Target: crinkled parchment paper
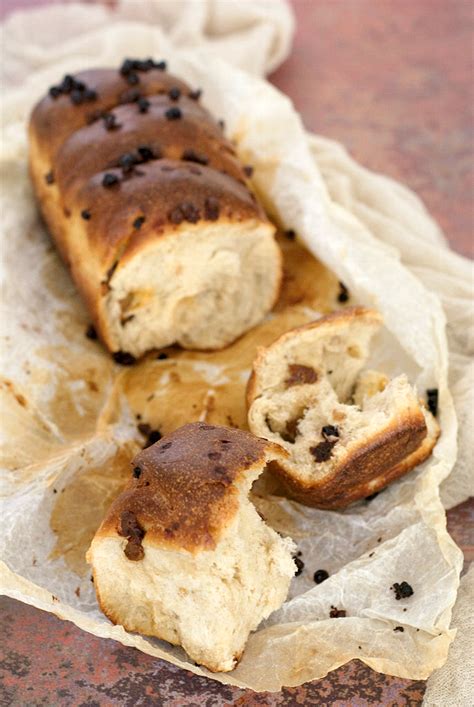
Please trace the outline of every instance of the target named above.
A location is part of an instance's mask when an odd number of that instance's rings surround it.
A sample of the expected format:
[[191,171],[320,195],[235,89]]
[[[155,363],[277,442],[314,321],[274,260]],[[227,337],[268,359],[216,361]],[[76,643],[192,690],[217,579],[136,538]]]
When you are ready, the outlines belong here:
[[[324,164],[331,147],[317,142],[311,145],[289,100],[261,79],[253,78],[199,48],[189,53],[174,51],[158,29],[118,23],[71,41],[70,46],[53,65],[45,61],[20,89],[10,91],[5,108],[6,134],[2,161],[3,343],[2,377],[3,493],[0,527],[3,593],[65,618],[95,635],[108,637],[222,682],[258,690],[273,690],[317,678],[355,657],[377,670],[411,679],[425,678],[444,662],[455,632],[449,628],[463,558],[448,534],[438,488],[453,466],[456,455],[456,416],[447,383],[447,349],[444,314],[439,301],[400,261],[396,248],[375,236],[355,213],[344,206],[344,183],[351,189],[351,176],[335,185],[333,168],[325,175]],[[316,511],[278,496],[255,494],[254,501],[269,524],[296,540],[306,566],[302,574],[293,580],[288,601],[251,636],[239,666],[229,675],[211,674],[193,664],[181,649],[113,627],[98,609],[84,553],[111,500],[119,493],[130,473],[129,460],[144,440],[137,429],[137,417],[165,433],[195,418],[245,427],[244,389],[256,345],[269,342],[281,332],[337,307],[338,279],[349,287],[351,301],[375,306],[383,313],[386,327],[376,341],[372,364],[393,375],[405,371],[423,396],[427,388],[438,387],[442,435],[430,460],[370,501],[364,501],[343,512]],[[203,103],[226,123],[226,134],[236,141],[241,158],[255,166],[254,186],[278,225],[298,232],[299,244],[282,238],[286,272],[284,291],[275,312],[260,326],[221,353],[197,353],[169,349],[167,360],[151,355],[130,369],[117,367],[97,343],[84,337],[89,318],[37,215],[27,172],[25,122],[32,103],[64,73],[97,64],[114,65],[126,54],[164,56],[171,71],[203,90]],[[404,219],[410,212],[414,229],[427,217],[416,199],[397,185],[387,182],[387,204],[400,203]],[[391,585],[406,580],[414,589],[413,597],[396,602]],[[323,567],[331,578],[315,586],[312,574]],[[388,215],[374,202],[371,207],[373,222]],[[346,610],[346,618],[328,618],[331,606]],[[311,149],[319,154],[323,166],[319,171]]]

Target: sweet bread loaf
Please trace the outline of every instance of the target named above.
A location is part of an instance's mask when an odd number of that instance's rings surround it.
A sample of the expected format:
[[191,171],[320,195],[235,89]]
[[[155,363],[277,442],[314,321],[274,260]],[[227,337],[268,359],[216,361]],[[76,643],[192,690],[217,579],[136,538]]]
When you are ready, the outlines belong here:
[[183,82],[167,73],[163,62],[126,60],[120,70],[96,69],[65,77],[33,110],[30,123],[30,170],[38,202],[47,226],[86,303],[99,336],[118,360],[132,359],[151,349],[177,343],[186,348],[209,349],[222,348],[261,320],[277,298],[281,277],[281,254],[273,236],[275,231],[248,185],[248,169],[240,164],[232,144],[224,137],[221,127],[199,102],[199,91],[193,91]]
[[282,538],[264,523],[247,497],[250,487],[269,461],[286,458],[286,452],[280,447],[242,431],[193,422],[184,426],[138,454],[133,461],[133,480],[113,504],[94,538],[88,553],[88,560],[93,566],[94,584],[101,609],[114,623],[123,625],[125,629],[160,638],[183,647],[192,659],[214,671],[232,671],[241,655],[250,632],[285,600],[291,579],[297,569],[291,555],[294,546],[291,540]]
[[419,401],[415,391],[403,374],[390,381],[386,375],[373,371],[362,371],[369,355],[370,340],[382,324],[381,314],[371,309],[356,307],[342,310],[284,334],[266,349],[259,349],[247,389],[249,426],[253,433],[280,444],[289,452],[289,456],[270,463],[269,468],[283,483],[290,496],[307,505],[329,509],[342,508],[355,501],[373,494],[427,458],[437,440],[439,429],[434,417]]

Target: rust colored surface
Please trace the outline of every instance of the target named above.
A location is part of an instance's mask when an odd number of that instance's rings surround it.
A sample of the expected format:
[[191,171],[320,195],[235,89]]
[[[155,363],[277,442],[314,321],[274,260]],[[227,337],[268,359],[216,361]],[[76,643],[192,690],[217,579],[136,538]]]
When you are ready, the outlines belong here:
[[[391,175],[415,189],[442,226],[450,243],[459,252],[472,255],[472,141],[471,137],[472,113],[471,67],[472,7],[470,0],[362,0],[294,0],[298,25],[292,57],[271,77],[275,84],[292,97],[308,128],[344,143],[355,157],[370,168]],[[80,707],[154,705],[323,705],[364,707],[370,705],[421,705],[425,683],[382,676],[356,660],[329,674],[325,679],[270,695],[225,687],[113,642],[96,638],[53,616],[3,597],[0,601],[1,642],[0,647],[0,705],[68,705]],[[448,513],[448,527],[454,539],[464,549],[466,561],[474,559],[474,501],[470,500]],[[36,0],[3,0],[0,12],[3,16],[14,8],[41,4]]]

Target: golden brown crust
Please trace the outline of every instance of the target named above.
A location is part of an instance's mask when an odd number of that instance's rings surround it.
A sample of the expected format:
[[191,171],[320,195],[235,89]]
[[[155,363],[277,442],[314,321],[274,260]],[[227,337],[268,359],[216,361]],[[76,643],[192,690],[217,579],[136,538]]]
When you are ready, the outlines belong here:
[[307,505],[327,509],[340,509],[377,491],[404,474],[429,456],[436,439],[430,444],[425,442],[427,435],[427,428],[423,414],[420,409],[419,414],[414,411],[376,437],[361,443],[345,461],[322,479],[314,479],[308,482],[296,477],[291,467],[285,465],[285,460],[271,462],[268,469],[280,478],[291,497]]
[[113,504],[97,533],[97,537],[114,536],[120,532],[124,513],[132,514],[144,532],[144,543],[187,550],[191,552],[214,548],[221,534],[233,519],[238,509],[239,484],[250,471],[263,468],[268,457],[283,459],[287,453],[277,445],[240,430],[198,423],[191,423],[180,428],[136,456],[132,463],[136,476]]

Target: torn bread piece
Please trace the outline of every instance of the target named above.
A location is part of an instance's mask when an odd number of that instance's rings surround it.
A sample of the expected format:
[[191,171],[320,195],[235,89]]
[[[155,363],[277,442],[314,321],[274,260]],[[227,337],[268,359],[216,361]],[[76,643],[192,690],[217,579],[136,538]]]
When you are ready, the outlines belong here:
[[252,432],[282,445],[289,453],[289,457],[270,463],[269,468],[283,483],[290,496],[307,505],[330,509],[342,508],[379,490],[429,457],[439,435],[439,427],[434,417],[418,399],[416,392],[403,374],[391,380],[378,371],[361,371],[368,360],[371,339],[382,324],[382,317],[377,311],[361,307],[354,307],[335,312],[316,321],[286,333],[267,348],[259,350],[247,388],[249,426]]
[[113,504],[93,540],[86,558],[93,568],[94,583],[100,607],[110,620],[128,630],[159,638],[183,647],[192,659],[212,671],[231,671],[240,659],[250,632],[283,603],[296,568],[292,558],[293,542],[280,536],[265,524],[248,498],[250,487],[269,462],[286,459],[287,454],[281,447],[243,431],[199,423],[185,425],[137,455],[133,461],[133,480]]

